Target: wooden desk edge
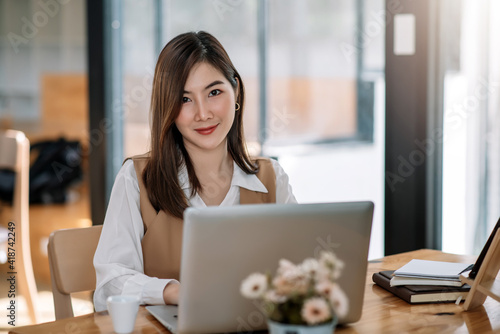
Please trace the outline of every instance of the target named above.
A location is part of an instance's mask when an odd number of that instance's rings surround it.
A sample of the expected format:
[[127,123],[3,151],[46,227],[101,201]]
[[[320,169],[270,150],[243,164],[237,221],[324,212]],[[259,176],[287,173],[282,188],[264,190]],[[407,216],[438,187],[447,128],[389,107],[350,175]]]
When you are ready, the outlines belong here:
[[[452,318],[467,322],[467,327],[471,326],[470,321],[482,330],[492,328],[488,317],[493,320],[493,328],[499,328],[499,322],[495,320],[500,313],[493,308],[493,314],[488,314],[496,304],[489,303],[488,308],[483,308],[481,312],[470,312],[466,314],[461,312],[461,306],[432,304],[425,306],[412,306],[382,288],[373,293],[372,273],[384,270],[396,269],[410,260],[414,258],[441,261],[470,263],[475,257],[467,255],[461,255],[445,253],[437,250],[427,249],[421,249],[398,254],[389,255],[383,258],[370,260],[368,265],[365,286],[365,296],[362,315],[360,320],[352,324],[338,328],[338,333],[361,333],[367,330],[376,333],[395,333],[395,329],[402,324],[406,316],[411,315],[415,316],[419,314],[429,316],[426,307],[437,312],[447,311],[452,308],[454,312],[460,311]],[[8,333],[17,334],[27,334],[50,330],[52,332],[66,332],[67,326],[71,326],[71,322],[78,324],[83,332],[92,328],[97,328],[96,333],[112,331],[111,319],[107,316],[107,311],[103,311],[72,318],[41,324],[22,327],[13,329]],[[135,331],[139,333],[170,333],[151,316],[144,306],[140,307]],[[394,317],[388,323],[387,316],[392,313],[380,313],[385,311],[380,309],[382,305],[395,309],[402,308],[396,313],[402,315]],[[409,308],[405,312],[401,312],[405,308]]]

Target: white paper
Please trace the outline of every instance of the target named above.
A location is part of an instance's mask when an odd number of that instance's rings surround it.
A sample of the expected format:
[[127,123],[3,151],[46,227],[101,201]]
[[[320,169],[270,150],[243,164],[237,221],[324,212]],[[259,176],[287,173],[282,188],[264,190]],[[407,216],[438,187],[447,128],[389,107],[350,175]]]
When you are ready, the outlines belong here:
[[447,279],[457,279],[464,270],[470,266],[470,264],[435,261],[413,259],[408,263],[393,273],[397,276],[416,277],[421,277],[425,278],[430,277]]

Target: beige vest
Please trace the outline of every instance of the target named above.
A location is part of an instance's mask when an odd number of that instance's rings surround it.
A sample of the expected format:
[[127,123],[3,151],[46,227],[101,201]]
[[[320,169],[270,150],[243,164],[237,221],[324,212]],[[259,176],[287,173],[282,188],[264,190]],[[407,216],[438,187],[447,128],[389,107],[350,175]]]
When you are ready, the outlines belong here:
[[[145,234],[142,240],[142,245],[144,268],[144,273],[151,277],[179,279],[181,254],[183,223],[182,219],[175,217],[164,211],[157,212],[150,202],[142,178],[142,171],[144,170],[148,157],[147,155],[140,155],[132,158],[137,176],[140,192],[140,209],[143,221]],[[268,193],[255,192],[244,188],[240,188],[240,204],[275,203],[276,195],[276,178],[273,166],[269,159],[259,158],[255,160],[259,166],[259,171],[257,176],[267,189]]]

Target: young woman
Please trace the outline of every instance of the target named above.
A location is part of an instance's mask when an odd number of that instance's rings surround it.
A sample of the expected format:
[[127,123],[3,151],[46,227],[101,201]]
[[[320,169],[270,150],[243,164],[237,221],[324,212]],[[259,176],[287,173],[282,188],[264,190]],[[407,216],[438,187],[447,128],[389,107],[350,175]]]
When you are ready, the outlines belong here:
[[211,35],[205,32],[192,32],[180,35],[169,42],[159,55],[154,76],[151,104],[152,121],[150,152],[125,161],[115,180],[94,261],[97,277],[97,284],[94,296],[94,304],[97,311],[106,310],[106,298],[111,295],[128,294],[139,295],[143,304],[178,304],[179,276],[183,212],[189,206],[198,207],[216,205],[220,206],[257,203],[296,203],[286,174],[276,161],[268,159],[251,159],[246,150],[243,132],[244,88],[242,80],[221,44]]

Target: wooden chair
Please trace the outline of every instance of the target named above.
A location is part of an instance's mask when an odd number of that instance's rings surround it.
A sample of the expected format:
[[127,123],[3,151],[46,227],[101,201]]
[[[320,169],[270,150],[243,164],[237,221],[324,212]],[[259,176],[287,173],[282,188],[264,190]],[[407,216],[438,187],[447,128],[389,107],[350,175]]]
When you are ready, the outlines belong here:
[[65,229],[55,231],[49,236],[48,250],[49,262],[56,320],[74,316],[71,300],[71,293],[95,290],[96,284],[96,278],[95,269],[93,265],[93,259],[100,235],[102,226],[91,226],[93,227]]
[[28,309],[28,313],[33,323],[37,323],[38,315],[36,304],[38,293],[34,276],[31,257],[30,240],[29,215],[29,179],[30,157],[30,144],[23,132],[12,130],[0,131],[0,168],[11,170],[15,173],[15,183],[13,191],[12,210],[9,210],[8,222],[12,222],[9,232],[14,232],[9,236],[14,236],[16,239],[9,239],[9,246],[14,246],[15,253],[12,258],[15,262],[9,263],[9,272],[16,272],[16,281],[20,293],[25,297]]

